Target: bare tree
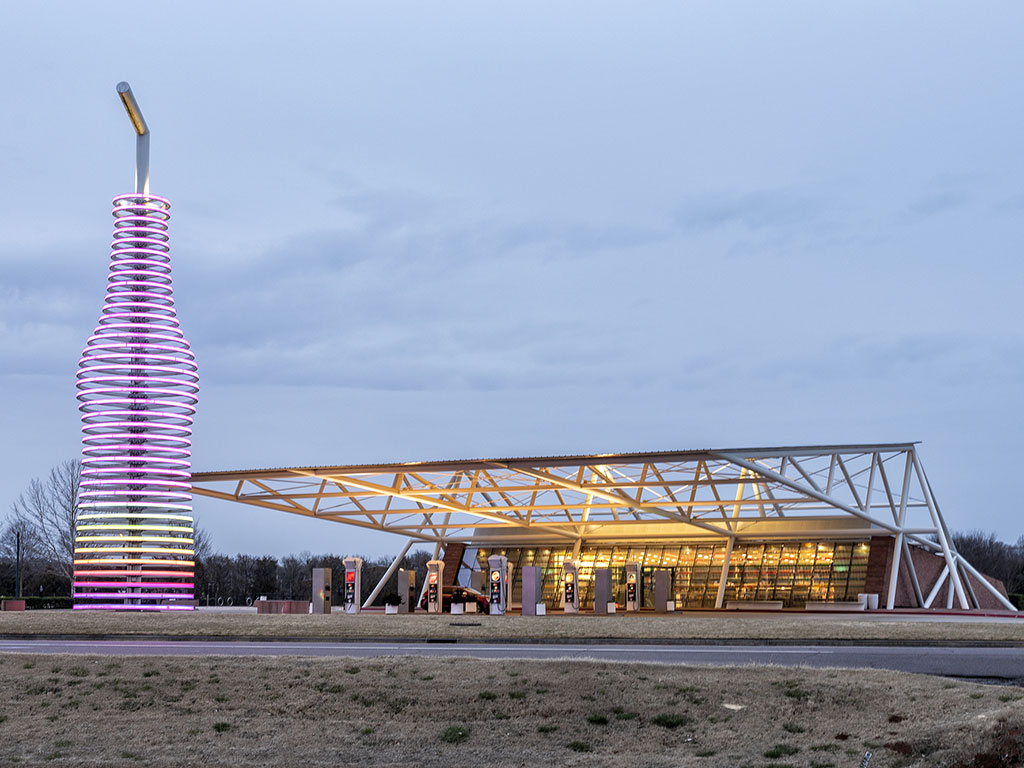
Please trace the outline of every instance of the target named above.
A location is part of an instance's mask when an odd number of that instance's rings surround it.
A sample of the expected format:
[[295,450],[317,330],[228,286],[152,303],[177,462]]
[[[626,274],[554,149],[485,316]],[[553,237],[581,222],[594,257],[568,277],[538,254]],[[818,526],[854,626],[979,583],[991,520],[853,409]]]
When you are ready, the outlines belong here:
[[46,571],[71,582],[73,577],[74,541],[78,510],[78,501],[81,479],[81,460],[64,460],[53,468],[45,479],[36,478],[31,481],[26,491],[19,495],[12,505],[7,529],[21,531],[24,550],[28,558],[41,562]]
[[200,561],[205,560],[213,554],[212,538],[208,531],[200,526],[199,518],[194,516],[193,521],[193,541],[194,559]]
[[1024,590],[1024,536],[1014,544],[1006,543],[997,538],[994,533],[978,530],[952,533],[952,538],[957,551],[982,573],[1000,579],[1009,593],[1018,593]]

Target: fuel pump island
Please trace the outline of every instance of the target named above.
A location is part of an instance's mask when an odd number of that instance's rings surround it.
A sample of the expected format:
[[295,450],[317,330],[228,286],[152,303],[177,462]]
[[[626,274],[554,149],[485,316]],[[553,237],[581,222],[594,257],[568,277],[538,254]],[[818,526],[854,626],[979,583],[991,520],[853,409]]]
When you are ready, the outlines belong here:
[[[505,555],[488,556],[486,571],[471,571],[471,581],[486,590],[488,614],[500,616],[511,612],[513,593],[513,565]],[[638,562],[621,563],[618,595],[623,601],[622,607],[626,613],[639,612],[644,604],[646,575]],[[428,614],[442,614],[452,609],[446,601],[444,583],[445,561],[433,558],[426,565],[426,576],[420,598]],[[542,596],[542,569],[534,566],[522,566],[521,612],[522,616],[542,616],[546,613]],[[363,560],[358,557],[347,557],[343,559],[344,575],[341,598],[342,610],[347,614],[359,614],[361,610],[361,575]],[[558,601],[565,614],[580,614],[580,570],[576,561],[569,559],[563,561]],[[587,586],[594,591],[594,614],[615,613],[617,603],[612,591],[612,568],[599,568],[591,572]],[[313,597],[310,613],[331,613],[331,571],[328,567],[313,569]],[[397,583],[400,602],[397,613],[413,613],[417,608],[416,572],[397,568]],[[675,609],[674,601],[670,599],[671,575],[669,571],[655,571],[653,575],[654,611],[663,612]]]

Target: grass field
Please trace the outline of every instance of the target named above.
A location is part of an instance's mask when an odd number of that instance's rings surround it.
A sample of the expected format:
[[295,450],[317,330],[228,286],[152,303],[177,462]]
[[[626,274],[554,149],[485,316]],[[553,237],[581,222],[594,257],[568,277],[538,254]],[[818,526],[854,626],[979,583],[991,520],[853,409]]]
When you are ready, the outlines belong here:
[[980,685],[901,673],[759,667],[696,667],[568,661],[501,661],[414,658],[178,657],[111,657],[1,654],[0,663],[0,765],[153,766],[548,766],[802,766],[813,768],[859,766],[866,750],[874,752],[874,766],[1005,766],[1016,762],[984,762],[998,755],[1024,755],[1024,689]]
[[631,639],[748,640],[808,643],[816,641],[891,642],[999,642],[1024,644],[1024,621],[913,621],[867,616],[784,614],[741,615],[737,614],[701,615],[580,616],[509,617],[430,615],[423,614],[388,616],[379,613],[354,615],[258,615],[251,613],[130,614],[63,611],[0,612],[0,635],[51,634],[78,635],[172,635],[176,636],[351,639],[380,638],[460,638],[478,640],[503,640],[515,637],[570,640],[608,638]]

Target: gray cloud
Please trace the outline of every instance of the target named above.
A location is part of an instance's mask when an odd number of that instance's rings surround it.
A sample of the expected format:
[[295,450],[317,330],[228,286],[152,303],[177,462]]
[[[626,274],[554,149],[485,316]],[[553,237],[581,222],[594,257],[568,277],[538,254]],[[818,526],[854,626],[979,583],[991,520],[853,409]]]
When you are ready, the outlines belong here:
[[779,188],[691,199],[681,204],[675,215],[675,223],[682,232],[696,232],[738,227],[749,232],[819,226],[826,209],[823,200],[808,193],[791,189]]

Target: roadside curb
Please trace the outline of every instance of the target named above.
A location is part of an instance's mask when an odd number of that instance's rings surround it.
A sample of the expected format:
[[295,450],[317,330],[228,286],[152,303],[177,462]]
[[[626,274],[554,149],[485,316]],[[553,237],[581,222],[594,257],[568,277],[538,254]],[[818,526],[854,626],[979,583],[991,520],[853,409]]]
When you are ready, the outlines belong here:
[[615,645],[792,647],[798,646],[843,647],[989,648],[1024,648],[1024,640],[946,640],[871,638],[738,638],[634,638],[612,637],[561,638],[515,637],[489,638],[448,636],[444,637],[349,637],[263,636],[171,635],[148,634],[143,635],[93,634],[32,634],[0,633],[0,640],[12,641],[23,640],[122,642],[217,642],[244,643],[272,642],[289,643],[314,643],[340,645],[364,643],[377,644],[414,644],[551,645]]

